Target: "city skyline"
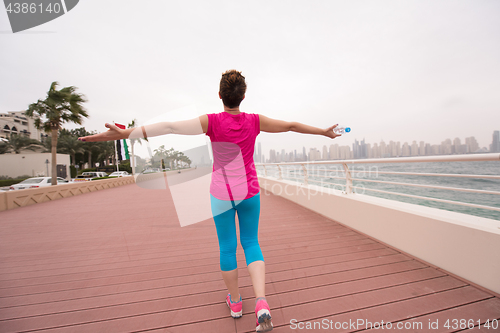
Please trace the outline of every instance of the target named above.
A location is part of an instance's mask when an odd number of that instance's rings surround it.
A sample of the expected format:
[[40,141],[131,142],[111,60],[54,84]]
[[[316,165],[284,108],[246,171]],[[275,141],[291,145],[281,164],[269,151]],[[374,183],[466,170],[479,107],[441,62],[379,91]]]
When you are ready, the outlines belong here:
[[372,158],[404,157],[478,153],[490,153],[500,152],[500,131],[494,131],[492,135],[492,141],[488,148],[484,147],[480,147],[474,136],[466,137],[464,141],[459,138],[452,139],[448,138],[444,140],[439,144],[432,144],[422,141],[413,140],[411,144],[406,141],[403,143],[391,140],[387,143],[383,140],[378,143],[367,143],[364,139],[360,141],[356,139],[352,146],[335,143],[328,145],[324,145],[320,148],[316,147],[310,147],[308,151],[304,145],[297,153],[297,148],[292,150],[278,149],[269,149],[267,157],[263,151],[261,142],[257,141],[255,148],[254,159],[255,163],[272,163],[283,162],[349,159]]

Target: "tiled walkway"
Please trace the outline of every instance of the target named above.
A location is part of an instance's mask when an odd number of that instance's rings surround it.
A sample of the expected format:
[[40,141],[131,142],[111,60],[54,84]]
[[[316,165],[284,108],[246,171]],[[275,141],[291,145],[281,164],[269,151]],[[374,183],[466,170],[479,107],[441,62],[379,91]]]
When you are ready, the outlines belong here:
[[[133,184],[17,209],[0,213],[0,332],[155,332],[251,332],[255,330],[253,293],[240,246],[238,250],[244,312],[243,318],[236,320],[232,319],[224,302],[226,291],[219,271],[217,238],[212,219],[181,229],[168,190],[145,190]],[[500,319],[500,299],[328,219],[284,199],[262,192],[261,199],[260,243],[266,260],[268,301],[271,307],[275,332],[347,332],[364,330],[368,321],[374,323],[391,322],[394,329],[398,323],[406,328],[401,332],[460,332],[460,321],[455,330],[450,320],[450,330],[444,327],[446,319],[471,319],[476,325],[492,318]],[[438,320],[439,329],[429,329],[428,325]],[[500,332],[481,327],[478,332]],[[366,322],[358,327],[351,324],[361,320]],[[317,330],[307,330],[309,324]]]

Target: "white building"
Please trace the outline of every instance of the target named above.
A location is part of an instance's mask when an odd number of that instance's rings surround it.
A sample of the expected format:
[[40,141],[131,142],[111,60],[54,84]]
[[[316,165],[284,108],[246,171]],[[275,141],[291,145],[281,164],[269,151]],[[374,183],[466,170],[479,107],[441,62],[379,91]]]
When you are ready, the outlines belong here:
[[324,160],[328,160],[330,159],[327,147],[326,145],[323,146],[322,159]]
[[11,134],[17,135],[21,135],[29,137],[37,140],[42,141],[42,133],[46,138],[46,134],[42,131],[35,128],[34,124],[34,120],[24,115],[24,111],[19,111],[15,112],[11,111],[7,113],[0,113],[0,137],[3,138],[8,139]]
[[447,155],[453,154],[452,153],[452,143],[450,139],[447,139],[441,143],[441,145],[440,154]]
[[[41,176],[51,176],[52,169],[51,158],[51,153],[39,153],[29,152],[31,153],[9,154],[0,154],[0,175],[15,178],[23,176],[28,176],[32,177]],[[57,154],[58,171],[58,175],[63,178],[70,179],[70,156],[67,154]]]
[[467,147],[467,151],[468,153],[472,153],[476,152],[479,148],[479,146],[475,137],[470,137],[465,139]]
[[410,155],[410,147],[406,141],[403,145],[402,150],[402,156],[405,157],[409,157]]
[[420,141],[419,146],[419,155],[421,156],[425,156],[426,154],[426,148],[425,143],[424,141]]
[[338,144],[330,145],[329,153],[330,159],[335,160],[341,159],[340,158],[340,152]]
[[417,141],[413,141],[411,147],[410,152],[411,156],[418,156],[418,151],[419,147],[416,142]]

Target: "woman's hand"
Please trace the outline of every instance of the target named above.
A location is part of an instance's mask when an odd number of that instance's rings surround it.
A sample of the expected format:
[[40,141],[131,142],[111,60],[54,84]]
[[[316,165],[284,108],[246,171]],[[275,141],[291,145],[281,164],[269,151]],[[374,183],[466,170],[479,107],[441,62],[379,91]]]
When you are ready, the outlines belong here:
[[128,138],[128,134],[126,130],[118,128],[115,124],[106,123],[105,126],[110,129],[108,131],[93,135],[83,137],[79,137],[78,140],[86,142],[109,141],[119,140],[122,139],[126,139]]
[[338,124],[337,124],[325,129],[324,135],[328,137],[333,139],[339,136],[341,136],[341,134],[336,134],[333,130],[334,128],[338,126]]

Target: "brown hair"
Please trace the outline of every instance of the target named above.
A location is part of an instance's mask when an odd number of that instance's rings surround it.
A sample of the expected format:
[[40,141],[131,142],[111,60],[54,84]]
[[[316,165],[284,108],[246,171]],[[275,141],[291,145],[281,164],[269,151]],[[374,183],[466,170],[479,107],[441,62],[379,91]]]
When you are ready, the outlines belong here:
[[239,106],[244,97],[246,91],[246,87],[245,78],[239,71],[233,70],[229,70],[222,74],[220,83],[220,87],[219,91],[224,105],[230,108],[233,108]]

